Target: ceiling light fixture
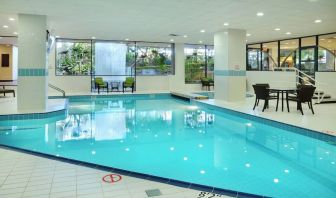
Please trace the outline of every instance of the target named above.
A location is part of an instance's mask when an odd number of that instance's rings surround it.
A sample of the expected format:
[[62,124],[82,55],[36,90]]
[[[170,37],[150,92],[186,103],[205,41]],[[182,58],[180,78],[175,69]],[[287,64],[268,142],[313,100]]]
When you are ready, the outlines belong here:
[[174,40],[172,39],[169,41],[174,42]]
[[3,28],[8,28],[10,26],[4,25],[3,24]]
[[131,39],[127,38],[124,40],[128,41]]
[[11,21],[15,21],[15,19],[10,17],[9,20]]
[[229,24],[230,23],[226,22],[222,25],[227,26],[229,26]]
[[251,36],[251,34],[247,33],[249,34],[246,34],[247,37]]
[[61,37],[57,35],[54,37],[59,38]]
[[95,39],[97,38],[93,36],[93,37],[90,38]]
[[321,23],[323,21],[321,19],[317,19],[313,22],[317,23]]
[[202,33],[204,33],[206,31],[203,29],[199,31]]
[[287,35],[290,35],[292,33],[290,32],[286,32]]
[[259,12],[255,15],[260,16],[264,16],[264,13],[263,12]]
[[199,43],[203,43],[203,41],[199,41]]
[[185,35],[182,37],[186,38],[189,36]]
[[280,28],[276,28],[273,30],[277,31],[280,31]]
[[18,33],[17,32],[13,32],[14,35],[18,35]]

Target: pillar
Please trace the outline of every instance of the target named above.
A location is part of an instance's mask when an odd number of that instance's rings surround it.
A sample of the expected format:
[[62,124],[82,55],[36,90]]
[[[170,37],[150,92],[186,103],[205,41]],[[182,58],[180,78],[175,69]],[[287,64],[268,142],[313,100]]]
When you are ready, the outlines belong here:
[[215,83],[214,92],[216,100],[222,100],[232,102],[245,100],[246,96],[246,30],[230,29],[221,32],[215,33],[214,38],[214,46],[215,52],[214,61],[215,65],[214,72],[214,79]]
[[46,31],[47,27],[46,20],[46,16],[38,15],[19,14],[18,21],[18,48],[18,84],[17,105],[19,110],[45,110],[47,101],[47,73],[46,50]]

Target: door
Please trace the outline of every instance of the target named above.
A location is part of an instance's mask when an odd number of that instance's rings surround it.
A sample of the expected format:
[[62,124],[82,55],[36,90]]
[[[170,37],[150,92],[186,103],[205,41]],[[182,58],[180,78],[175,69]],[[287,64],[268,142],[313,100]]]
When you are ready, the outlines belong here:
[[[316,46],[312,46],[308,47],[302,47],[300,50],[300,67],[299,69],[306,74],[313,78],[315,78],[315,71],[317,67],[317,50]],[[301,77],[304,78],[305,81],[313,83],[313,81],[306,76],[302,74],[301,73]]]

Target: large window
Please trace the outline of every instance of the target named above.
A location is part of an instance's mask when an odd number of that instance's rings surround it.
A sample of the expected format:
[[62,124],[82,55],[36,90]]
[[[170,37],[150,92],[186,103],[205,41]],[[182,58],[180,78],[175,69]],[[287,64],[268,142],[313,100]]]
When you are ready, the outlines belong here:
[[214,64],[214,48],[213,46],[201,45],[185,45],[184,51],[185,55],[185,82],[188,83],[200,83],[202,77],[203,78],[204,77],[213,78]]
[[248,61],[247,68],[249,70],[260,70],[261,66],[261,44],[255,44],[251,45],[248,45],[247,48],[247,63]]
[[167,75],[174,74],[174,70],[173,44],[163,43],[156,43],[140,42],[136,42],[136,75]]
[[90,75],[91,68],[92,64],[92,49],[91,40],[58,40],[56,47],[56,75]]
[[115,80],[122,80],[125,76],[146,75],[167,75],[174,74],[174,44],[166,43],[134,42],[106,41],[92,40],[77,40],[57,39],[56,56],[56,75],[81,75],[104,76],[121,76],[118,78],[114,77]]
[[271,42],[267,43],[263,43],[262,48],[262,70],[274,70],[277,66],[278,68],[278,42]]
[[299,39],[293,39],[291,40],[284,40],[280,42],[280,67],[297,67],[299,55],[298,56],[299,50]]
[[335,71],[336,69],[336,34],[331,34],[327,35],[324,35],[319,37],[318,56],[318,71]]

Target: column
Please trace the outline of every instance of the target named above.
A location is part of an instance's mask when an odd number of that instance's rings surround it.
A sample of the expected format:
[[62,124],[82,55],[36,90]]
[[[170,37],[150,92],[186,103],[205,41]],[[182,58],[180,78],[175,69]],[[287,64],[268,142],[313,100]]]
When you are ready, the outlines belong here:
[[246,95],[246,30],[229,29],[224,31],[216,33],[214,37],[215,61],[214,59],[215,67],[214,76],[215,86],[214,91],[215,99],[228,101],[230,102],[241,101],[245,99]]
[[46,22],[46,16],[38,15],[19,14],[18,39],[18,84],[17,105],[19,110],[45,110],[47,101],[47,73],[46,50],[46,31],[47,27]]
[[184,50],[184,44],[182,43],[175,43],[175,74],[169,76],[169,87],[170,91],[180,91],[185,90],[185,67],[184,63],[185,59]]

